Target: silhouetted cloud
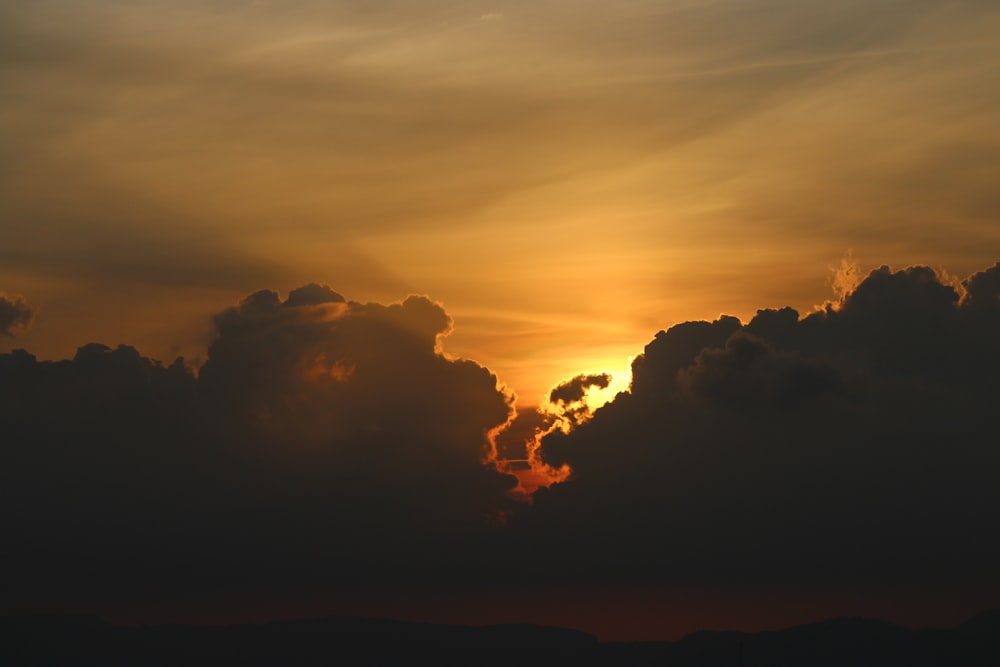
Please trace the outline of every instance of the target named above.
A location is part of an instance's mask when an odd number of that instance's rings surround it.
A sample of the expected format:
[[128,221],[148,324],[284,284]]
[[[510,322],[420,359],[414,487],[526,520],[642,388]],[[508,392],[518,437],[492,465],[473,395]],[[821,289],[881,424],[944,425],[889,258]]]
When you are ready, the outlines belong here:
[[450,331],[451,321],[441,306],[417,295],[392,305],[350,303],[326,286],[310,285],[291,292],[285,301],[274,291],[258,291],[215,317],[217,336],[197,377],[181,358],[167,367],[126,346],[85,345],[72,360],[46,363],[21,350],[0,356],[0,422],[5,460],[0,479],[5,490],[3,568],[20,573],[9,599],[41,602],[82,596],[92,599],[256,591],[364,588],[462,575],[462,567],[479,568],[474,558],[434,561],[436,552],[463,553],[463,541],[489,528],[512,502],[507,493],[516,482],[489,465],[489,432],[505,424],[512,412],[512,397],[498,390],[496,377],[475,362],[446,358],[438,351],[439,337]]
[[873,270],[843,301],[802,317],[792,309],[762,310],[745,326],[734,318],[680,324],[658,334],[634,362],[632,388],[568,433],[555,430],[542,438],[538,453],[544,463],[573,469],[568,481],[537,492],[533,508],[519,523],[536,545],[537,566],[555,579],[703,586],[781,586],[935,591],[1000,591],[995,563],[1000,556],[1000,537],[989,527],[1000,503],[996,413],[1000,364],[1000,306],[996,266],[964,281],[965,296],[928,267]]
[[554,403],[568,404],[578,402],[583,400],[589,387],[607,388],[611,379],[609,374],[592,374],[590,375],[579,375],[559,385],[550,392],[549,400]]
[[[472,592],[493,586],[611,587],[877,591],[1000,592],[1000,538],[992,527],[1000,500],[995,412],[998,399],[1000,317],[995,266],[958,283],[924,267],[874,270],[841,299],[803,317],[789,308],[762,310],[746,325],[731,317],[680,324],[657,334],[634,361],[631,390],[595,411],[585,404],[588,389],[609,385],[605,374],[575,376],[551,392],[551,413],[526,413],[512,422],[513,400],[488,369],[471,361],[447,357],[440,347],[453,322],[440,305],[420,295],[389,305],[349,301],[326,285],[310,284],[287,295],[262,289],[216,315],[208,360],[196,372],[180,358],[167,366],[129,346],[83,345],[71,361],[41,361],[21,350],[0,356],[0,423],[3,544],[0,567],[19,574],[5,592],[10,605],[109,600],[206,599],[456,586]],[[545,482],[541,465],[563,481],[526,495]]]
[[967,292],[963,304],[972,309],[986,311],[995,310],[1000,302],[1000,261],[991,268],[970,276],[963,284]]
[[29,329],[36,313],[36,309],[32,306],[21,296],[13,296],[0,292],[0,335],[14,337]]

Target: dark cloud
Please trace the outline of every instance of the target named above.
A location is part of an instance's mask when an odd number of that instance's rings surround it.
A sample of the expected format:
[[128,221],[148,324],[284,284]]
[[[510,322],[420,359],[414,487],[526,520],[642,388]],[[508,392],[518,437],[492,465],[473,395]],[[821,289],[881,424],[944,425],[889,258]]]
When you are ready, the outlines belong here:
[[[3,447],[0,568],[20,574],[4,591],[11,604],[52,605],[64,600],[254,599],[455,586],[468,593],[503,584],[527,590],[642,586],[644,590],[725,589],[949,592],[1000,593],[1000,539],[992,528],[1000,501],[995,410],[998,398],[1000,315],[995,267],[953,285],[926,267],[874,270],[839,302],[802,317],[792,309],[762,310],[746,325],[731,317],[680,324],[658,334],[634,362],[631,389],[597,411],[585,406],[588,388],[608,386],[606,375],[579,375],[553,390],[551,411],[513,417],[512,401],[486,367],[443,355],[440,341],[453,324],[441,306],[420,295],[389,305],[348,301],[325,285],[310,284],[286,296],[263,289],[217,315],[208,360],[196,373],[182,360],[163,365],[128,346],[84,345],[71,361],[40,361],[22,350],[0,356],[0,442]],[[539,461],[569,479],[529,494],[546,480]]]
[[995,311],[1000,301],[1000,261],[991,268],[974,274],[963,283],[966,293],[964,300],[964,305],[977,311],[987,312]]
[[[392,305],[349,303],[326,286],[310,285],[292,292],[284,301],[273,291],[259,291],[215,317],[217,336],[197,377],[181,358],[168,366],[142,356],[133,347],[87,344],[70,360],[47,363],[21,350],[0,356],[0,423],[5,461],[0,477],[4,491],[2,568],[20,575],[5,593],[9,600],[42,604],[68,598],[153,600],[176,596],[360,589],[460,577],[483,566],[467,552],[511,505],[508,493],[516,481],[488,465],[489,432],[505,424],[512,412],[512,397],[498,390],[496,377],[475,362],[445,358],[438,351],[439,337],[449,331],[452,322],[441,306],[419,296]],[[452,554],[446,561],[434,560],[435,553]]]
[[829,589],[1000,592],[995,563],[1000,555],[1000,540],[990,527],[1000,504],[996,415],[998,391],[1000,312],[996,266],[964,281],[965,296],[930,268],[876,269],[839,303],[801,318],[793,309],[762,310],[745,326],[733,318],[681,324],[659,333],[634,362],[632,388],[568,433],[554,430],[543,438],[538,453],[547,464],[573,468],[569,481],[538,491],[532,511],[518,525],[536,543],[537,567],[553,578],[688,586]]
[[319,305],[327,303],[341,303],[345,301],[344,297],[338,293],[332,290],[329,286],[314,283],[292,290],[289,294],[284,305],[290,307],[312,305]]
[[37,310],[32,306],[21,296],[11,296],[0,292],[0,335],[14,337],[28,330],[32,323]]
[[517,415],[505,429],[496,436],[495,443],[498,459],[526,460],[528,456],[527,443],[533,442],[535,435],[551,427],[551,415],[539,410],[520,410]]
[[707,348],[702,350],[691,366],[677,372],[677,382],[680,389],[694,395],[698,395],[714,403],[736,409],[754,410],[759,407],[783,404],[796,407],[837,389],[839,382],[835,371],[827,365],[805,361],[794,355],[778,353],[764,341],[750,335],[735,334],[726,341],[724,348]]

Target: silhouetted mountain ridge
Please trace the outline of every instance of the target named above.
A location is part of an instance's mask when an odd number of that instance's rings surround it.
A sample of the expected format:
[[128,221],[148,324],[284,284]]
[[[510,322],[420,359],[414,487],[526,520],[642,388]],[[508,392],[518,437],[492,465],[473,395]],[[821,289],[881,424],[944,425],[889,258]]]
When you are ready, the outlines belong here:
[[0,663],[16,665],[197,665],[220,664],[269,665],[395,665],[424,663],[442,665],[604,665],[733,666],[851,665],[966,666],[995,665],[1000,654],[1000,609],[980,613],[952,629],[910,629],[879,620],[845,617],[765,632],[697,631],[677,641],[599,642],[594,636],[578,630],[523,624],[464,626],[354,617],[338,617],[232,625],[152,625],[117,627],[91,615],[55,613],[0,617]]
[[1000,635],[1000,609],[994,609],[981,612],[977,614],[961,624],[958,628],[961,633],[978,634],[988,634],[995,637]]

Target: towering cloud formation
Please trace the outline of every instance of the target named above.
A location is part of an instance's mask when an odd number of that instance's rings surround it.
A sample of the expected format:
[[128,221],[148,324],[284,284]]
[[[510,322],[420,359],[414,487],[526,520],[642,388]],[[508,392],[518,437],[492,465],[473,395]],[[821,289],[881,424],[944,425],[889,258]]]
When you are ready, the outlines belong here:
[[631,394],[623,394],[569,434],[554,432],[543,438],[538,454],[551,466],[570,465],[570,481],[539,491],[528,523],[535,528],[545,572],[614,582],[632,577],[669,584],[803,586],[1000,592],[1000,536],[991,527],[1000,504],[1000,451],[996,415],[1000,397],[1000,264],[969,278],[960,286],[945,283],[931,268],[875,269],[839,304],[801,318],[793,309],[763,310],[745,326],[733,318],[681,324],[659,333],[634,362]]
[[[340,295],[322,286],[312,285],[291,292],[283,303],[275,292],[261,291],[215,317],[219,336],[209,349],[209,359],[200,371],[200,382],[208,400],[256,431],[263,429],[287,438],[290,433],[327,442],[375,438],[400,447],[399,455],[412,455],[414,465],[439,467],[443,463],[429,447],[440,447],[456,462],[479,467],[486,446],[485,431],[502,425],[510,415],[510,398],[497,391],[497,379],[484,368],[472,362],[445,359],[438,351],[438,338],[451,330],[451,320],[441,307],[422,297],[412,297],[397,305],[347,303]],[[362,458],[355,465],[371,458],[371,453],[348,446],[338,455]]]
[[30,328],[36,311],[22,296],[11,296],[0,292],[0,334],[11,337],[16,336]]
[[420,296],[387,306],[349,302],[325,286],[311,285],[291,292],[283,302],[274,291],[257,292],[215,317],[217,335],[197,379],[180,359],[168,368],[125,346],[86,345],[72,361],[40,362],[24,351],[0,356],[0,403],[5,462],[0,477],[7,501],[3,504],[4,546],[0,559],[6,572],[21,572],[12,594],[40,601],[57,596],[202,594],[219,589],[258,592],[371,586],[403,579],[413,581],[416,569],[431,581],[464,562],[435,564],[434,553],[461,551],[460,535],[471,536],[490,527],[492,519],[510,503],[506,493],[515,481],[483,463],[489,446],[488,433],[509,420],[512,398],[498,390],[496,377],[475,362],[444,358],[436,345],[452,324],[442,307]]
[[[493,444],[490,437],[511,420],[512,401],[485,367],[444,356],[439,346],[452,321],[440,306],[420,296],[389,305],[354,303],[321,284],[305,286],[282,298],[273,291],[260,291],[215,316],[216,337],[197,376],[182,360],[164,366],[125,346],[84,345],[70,361],[40,362],[23,350],[0,356],[0,446],[3,451],[0,568],[18,574],[4,592],[12,606],[73,601],[232,598],[455,584],[470,593],[501,581],[537,590],[539,584],[676,588],[847,589],[858,592],[914,591],[927,596],[1000,594],[1000,536],[993,528],[1000,501],[996,408],[1000,399],[1000,264],[953,285],[927,267],[874,270],[837,303],[803,317],[791,309],[762,310],[746,325],[731,317],[680,324],[656,335],[634,363],[631,390],[593,412],[584,404],[588,388],[607,385],[606,375],[578,376],[552,391],[553,411],[523,422],[545,433],[523,459],[511,432]],[[542,468],[562,481],[534,492],[533,503],[516,502],[541,484]]]

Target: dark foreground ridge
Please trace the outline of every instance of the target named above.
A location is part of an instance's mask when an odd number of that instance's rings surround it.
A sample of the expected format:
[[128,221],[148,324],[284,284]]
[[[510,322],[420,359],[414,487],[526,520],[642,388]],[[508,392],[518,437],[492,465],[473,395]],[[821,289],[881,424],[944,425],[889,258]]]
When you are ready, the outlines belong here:
[[116,627],[88,615],[47,614],[0,617],[0,665],[414,665],[574,665],[745,666],[823,666],[830,665],[983,666],[1000,664],[1000,610],[983,612],[953,629],[908,629],[885,622],[858,618],[841,618],[770,632],[749,633],[700,631],[675,642],[602,643],[590,634],[574,630],[521,624],[472,627],[344,617],[226,626],[170,625]]

